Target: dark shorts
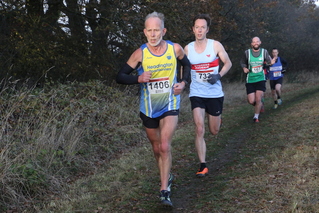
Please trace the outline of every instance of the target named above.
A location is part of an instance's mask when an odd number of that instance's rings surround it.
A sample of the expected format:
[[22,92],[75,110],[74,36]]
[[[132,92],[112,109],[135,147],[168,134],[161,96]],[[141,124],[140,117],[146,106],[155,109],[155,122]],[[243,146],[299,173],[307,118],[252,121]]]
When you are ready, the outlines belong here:
[[260,82],[250,83],[246,83],[246,90],[247,94],[254,93],[258,90],[261,91],[265,92],[266,90],[266,81],[258,81]]
[[281,78],[280,78],[276,80],[271,80],[269,81],[270,85],[270,87],[272,90],[276,90],[275,89],[276,84],[281,84],[282,86],[283,80],[282,76]]
[[206,98],[196,97],[192,96],[194,97],[190,97],[192,111],[195,108],[199,107],[206,110],[205,111],[205,112],[213,116],[219,116],[221,113],[222,115],[224,97],[216,98]]
[[161,119],[167,116],[172,116],[170,115],[177,116],[179,115],[179,110],[171,110],[166,112],[160,116],[156,118],[151,118],[147,116],[141,112],[140,113],[140,117],[142,121],[144,126],[147,128],[157,128],[159,127],[159,123]]

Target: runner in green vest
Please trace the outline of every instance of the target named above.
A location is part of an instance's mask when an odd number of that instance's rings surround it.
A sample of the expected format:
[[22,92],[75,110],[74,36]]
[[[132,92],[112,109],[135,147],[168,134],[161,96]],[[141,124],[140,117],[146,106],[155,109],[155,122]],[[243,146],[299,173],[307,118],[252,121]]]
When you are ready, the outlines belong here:
[[248,103],[254,106],[254,111],[255,113],[253,119],[254,124],[259,122],[259,115],[263,106],[262,100],[264,93],[266,90],[266,77],[264,73],[263,67],[264,61],[267,65],[271,65],[275,63],[275,60],[271,58],[267,50],[260,47],[261,43],[259,37],[254,37],[251,42],[251,49],[246,50],[244,55],[240,62],[244,72],[247,74],[246,81],[246,87],[247,97]]

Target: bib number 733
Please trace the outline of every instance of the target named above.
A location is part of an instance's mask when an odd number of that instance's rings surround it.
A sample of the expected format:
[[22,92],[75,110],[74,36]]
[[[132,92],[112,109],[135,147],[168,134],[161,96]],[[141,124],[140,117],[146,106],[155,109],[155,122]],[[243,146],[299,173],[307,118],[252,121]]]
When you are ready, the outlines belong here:
[[213,71],[196,71],[196,81],[199,82],[203,82],[201,83],[206,82],[207,82],[207,80],[210,74],[213,74]]

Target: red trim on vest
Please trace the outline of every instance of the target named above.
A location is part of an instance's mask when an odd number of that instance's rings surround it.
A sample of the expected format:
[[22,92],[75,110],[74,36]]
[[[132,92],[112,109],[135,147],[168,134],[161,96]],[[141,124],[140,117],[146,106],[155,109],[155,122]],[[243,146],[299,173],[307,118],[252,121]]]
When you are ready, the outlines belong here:
[[192,64],[191,67],[192,70],[203,70],[219,66],[219,58],[218,58],[213,61],[208,63]]

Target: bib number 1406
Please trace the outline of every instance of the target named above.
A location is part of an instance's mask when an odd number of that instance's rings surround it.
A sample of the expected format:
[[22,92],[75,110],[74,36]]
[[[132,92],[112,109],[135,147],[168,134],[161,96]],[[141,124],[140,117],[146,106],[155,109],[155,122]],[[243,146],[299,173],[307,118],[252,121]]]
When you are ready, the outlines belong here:
[[159,80],[155,79],[151,79],[153,80],[148,83],[148,89],[151,94],[153,94],[168,93],[170,91],[170,87],[169,80],[157,79]]

